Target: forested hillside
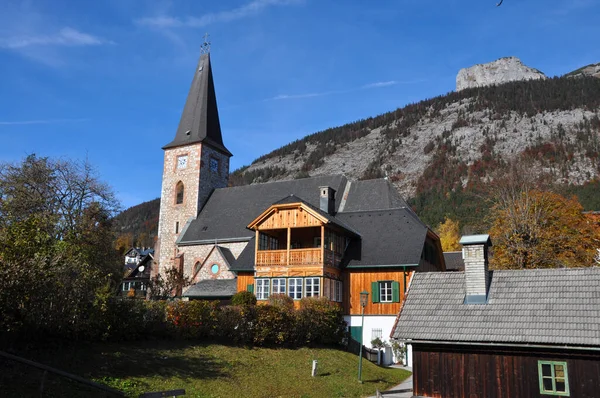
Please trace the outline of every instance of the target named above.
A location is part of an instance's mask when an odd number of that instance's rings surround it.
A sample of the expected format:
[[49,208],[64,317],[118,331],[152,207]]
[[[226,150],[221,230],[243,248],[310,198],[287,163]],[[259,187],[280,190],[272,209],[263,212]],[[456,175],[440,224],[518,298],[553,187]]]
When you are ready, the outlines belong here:
[[115,217],[114,222],[115,231],[117,235],[117,246],[122,250],[126,250],[133,246],[140,247],[154,247],[154,239],[157,235],[158,227],[160,203],[160,198],[159,198],[128,208]]

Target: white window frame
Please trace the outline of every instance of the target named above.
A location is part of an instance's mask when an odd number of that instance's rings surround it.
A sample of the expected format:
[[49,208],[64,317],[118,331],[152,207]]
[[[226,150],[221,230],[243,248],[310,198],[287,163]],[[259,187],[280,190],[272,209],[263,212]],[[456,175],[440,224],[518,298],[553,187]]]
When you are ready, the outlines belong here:
[[393,294],[392,281],[380,281],[379,284],[379,301],[382,303],[392,303],[393,301]]
[[305,285],[304,296],[307,297],[320,297],[320,278],[318,277],[307,277],[309,278],[305,278],[305,282],[304,287]]
[[288,278],[288,294],[292,299],[296,300],[300,300],[303,296],[303,279],[301,278]]
[[270,286],[270,279],[264,278],[262,279],[257,279],[255,280],[256,284],[256,296],[257,300],[268,300],[269,296]]
[[272,294],[286,294],[286,279],[284,278],[273,278],[271,281]]

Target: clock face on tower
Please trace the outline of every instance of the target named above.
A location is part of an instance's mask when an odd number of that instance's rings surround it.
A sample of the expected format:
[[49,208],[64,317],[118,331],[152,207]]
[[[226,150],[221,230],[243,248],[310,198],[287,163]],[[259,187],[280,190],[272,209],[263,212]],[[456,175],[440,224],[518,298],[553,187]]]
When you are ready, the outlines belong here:
[[188,159],[188,156],[186,155],[182,155],[184,156],[178,156],[177,159],[177,167],[178,169],[182,169],[186,168]]

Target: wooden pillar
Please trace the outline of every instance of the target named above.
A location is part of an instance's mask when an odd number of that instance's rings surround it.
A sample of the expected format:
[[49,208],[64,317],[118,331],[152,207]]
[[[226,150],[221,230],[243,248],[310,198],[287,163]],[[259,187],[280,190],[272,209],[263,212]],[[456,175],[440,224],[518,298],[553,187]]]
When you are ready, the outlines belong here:
[[289,267],[290,263],[290,255],[291,237],[291,227],[288,226],[287,231],[287,264]]
[[325,261],[324,257],[325,247],[325,227],[323,223],[321,226],[321,265],[324,265]]
[[255,238],[255,270],[256,268],[258,256],[259,240],[259,231],[258,229],[254,232],[256,233]]

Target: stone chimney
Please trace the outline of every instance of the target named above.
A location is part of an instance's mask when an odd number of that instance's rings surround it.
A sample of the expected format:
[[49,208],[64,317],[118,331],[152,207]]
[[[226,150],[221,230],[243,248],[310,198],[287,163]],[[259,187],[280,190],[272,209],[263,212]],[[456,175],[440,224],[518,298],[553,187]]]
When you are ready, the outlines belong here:
[[489,285],[488,264],[488,250],[492,245],[489,235],[477,235],[463,236],[459,242],[463,247],[462,251],[465,268],[465,304],[486,304]]
[[319,186],[320,198],[320,210],[324,211],[333,216],[335,212],[335,193],[336,191],[332,188],[328,186]]

